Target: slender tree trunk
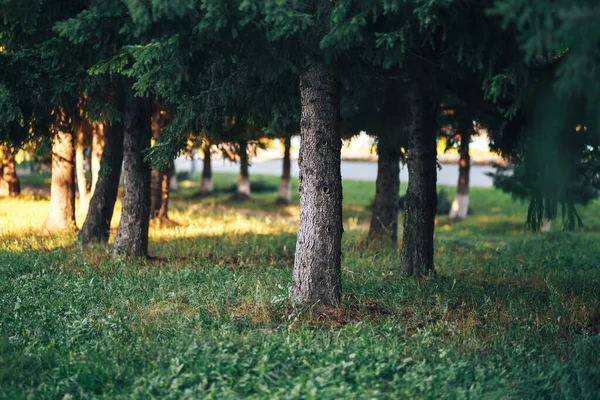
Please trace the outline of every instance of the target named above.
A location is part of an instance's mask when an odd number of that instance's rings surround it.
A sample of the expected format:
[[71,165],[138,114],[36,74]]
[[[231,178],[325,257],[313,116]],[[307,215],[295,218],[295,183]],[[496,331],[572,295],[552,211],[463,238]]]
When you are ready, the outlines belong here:
[[0,168],[0,197],[15,197],[19,195],[21,191],[20,186],[20,181],[16,173],[15,156],[14,150],[6,146],[3,150],[2,164]]
[[168,187],[170,191],[177,191],[178,189],[178,180],[176,172],[175,167],[174,161],[172,161],[170,167],[169,166],[168,179]]
[[342,292],[341,273],[342,203],[342,190],[340,164],[341,157],[340,116],[340,87],[337,74],[324,62],[313,61],[308,63],[300,75],[301,110],[301,144],[299,160],[300,180],[300,219],[293,275],[294,284],[290,291],[290,297],[294,303],[317,304],[330,306],[339,304]]
[[75,212],[75,159],[74,136],[70,129],[69,124],[64,121],[65,116],[61,114],[58,130],[53,136],[52,141],[52,169],[51,188],[50,211],[48,216],[44,224],[44,229],[49,232],[60,231],[72,231],[76,229]]
[[549,217],[544,217],[543,220],[543,224],[541,228],[541,232],[550,232],[551,228],[551,219],[547,218]]
[[449,215],[449,220],[454,221],[464,220],[467,216],[469,207],[469,185],[470,163],[469,145],[472,131],[472,123],[467,117],[461,124],[459,133],[461,138],[460,145],[459,178],[457,188],[457,193],[453,201]]
[[169,219],[168,214],[168,210],[170,190],[170,179],[169,174],[163,172],[161,183],[161,205],[158,211],[157,216],[158,220],[165,220]]
[[400,162],[401,152],[399,142],[395,137],[388,135],[382,135],[378,140],[378,169],[376,183],[376,193],[374,205],[368,237],[369,242],[380,239],[388,239],[392,244],[396,245],[398,236],[398,220],[399,200],[400,178]]
[[153,219],[158,216],[158,212],[161,207],[162,197],[162,181],[165,174],[158,170],[151,170],[151,191],[150,214],[150,218]]
[[90,202],[90,207],[84,223],[79,235],[80,241],[85,244],[95,241],[104,242],[108,242],[110,231],[110,226],[118,193],[119,182],[121,173],[123,158],[123,125],[115,123],[106,127],[106,132],[97,183]]
[[277,204],[285,205],[289,205],[291,202],[292,191],[291,184],[291,159],[290,155],[291,149],[291,136],[286,136],[284,143],[283,171],[282,175],[278,193]]
[[105,128],[103,123],[99,122],[94,122],[92,129],[92,141],[90,161],[90,165],[91,177],[92,179],[90,192],[92,196],[99,180],[99,173],[101,166],[101,159],[102,157],[106,139],[105,136]]
[[124,188],[122,213],[120,223],[111,253],[113,256],[122,255],[147,257],[148,253],[148,234],[150,214],[150,166],[143,160],[144,156],[142,151],[150,147],[151,129],[150,125],[151,109],[149,100],[132,96],[134,95],[130,88],[126,97],[126,104],[124,122]]
[[77,136],[75,142],[76,173],[79,196],[79,212],[84,214],[88,212],[90,197],[90,192],[88,188],[88,184],[85,167],[85,131],[82,123],[77,132]]
[[209,143],[204,147],[203,152],[204,156],[203,161],[203,166],[201,182],[200,189],[200,194],[208,194],[213,193],[214,189],[213,176],[212,178],[211,155],[211,147]]
[[428,85],[415,81],[411,86],[409,96],[409,101],[411,124],[409,131],[408,167],[409,175],[408,186],[404,204],[404,226],[402,246],[402,260],[405,273],[411,275],[419,275],[428,273],[434,269],[433,257],[434,251],[434,231],[436,207],[437,203],[436,186],[437,174],[436,155],[437,107],[435,95],[430,89]]
[[240,140],[238,143],[239,148],[240,168],[240,174],[238,178],[237,191],[236,190],[235,201],[244,201],[249,200],[251,195],[249,173],[248,144],[246,140]]

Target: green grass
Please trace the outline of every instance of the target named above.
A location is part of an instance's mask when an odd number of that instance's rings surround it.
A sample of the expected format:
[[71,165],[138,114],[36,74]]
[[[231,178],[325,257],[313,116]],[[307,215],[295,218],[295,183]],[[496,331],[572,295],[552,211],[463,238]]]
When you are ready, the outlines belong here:
[[[152,261],[109,260],[107,246],[80,247],[72,235],[41,237],[37,227],[43,222],[48,202],[44,199],[0,199],[0,398],[362,398],[597,398],[600,388],[600,202],[582,209],[585,231],[565,234],[557,225],[550,234],[529,234],[524,228],[526,206],[493,189],[472,189],[472,214],[465,223],[449,225],[439,216],[436,231],[436,275],[422,280],[404,278],[400,273],[400,249],[370,248],[365,245],[370,206],[374,193],[374,183],[344,182],[345,230],[343,245],[344,302],[330,320],[310,318],[309,310],[291,308],[287,302],[287,288],[291,282],[298,206],[276,207],[274,192],[257,193],[251,202],[235,204],[224,191],[211,198],[190,199],[197,189],[196,178],[173,195],[171,216],[180,226],[151,231],[150,253],[160,258]],[[216,174],[217,187],[225,188],[235,183],[235,176]],[[252,177],[275,186],[277,177]]]

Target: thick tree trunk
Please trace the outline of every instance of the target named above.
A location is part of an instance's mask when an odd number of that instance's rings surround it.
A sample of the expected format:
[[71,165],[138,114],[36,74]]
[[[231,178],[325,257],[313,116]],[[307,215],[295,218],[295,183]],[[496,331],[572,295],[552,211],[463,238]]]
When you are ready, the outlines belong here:
[[111,253],[113,256],[122,255],[147,257],[148,253],[148,234],[150,214],[150,166],[143,160],[144,156],[142,151],[150,147],[151,128],[150,124],[151,108],[148,99],[134,97],[130,89],[126,99],[126,105],[124,121],[124,189],[121,219]]
[[340,116],[340,87],[337,75],[325,62],[315,61],[307,64],[300,76],[301,106],[301,144],[299,160],[300,180],[300,218],[293,275],[294,284],[290,291],[291,300],[296,303],[317,304],[328,306],[339,304],[342,292],[341,275],[342,201],[342,190],[340,164],[341,157]]
[[380,239],[388,239],[392,244],[396,245],[398,237],[398,220],[399,200],[400,178],[400,162],[401,152],[399,141],[395,138],[388,135],[385,135],[378,138],[378,169],[376,183],[376,192],[374,205],[368,237],[369,242]]
[[77,131],[77,135],[75,143],[75,158],[77,183],[79,195],[79,212],[84,214],[88,212],[90,198],[91,194],[88,188],[88,184],[85,167],[85,131],[82,125]]
[[461,122],[459,134],[461,138],[460,145],[459,178],[457,188],[457,193],[453,201],[449,215],[449,220],[454,221],[464,220],[467,216],[469,207],[469,185],[470,163],[469,145],[473,128],[472,123],[469,119],[466,119]]
[[251,195],[249,173],[248,145],[247,140],[240,140],[238,143],[239,150],[240,172],[238,179],[236,194],[234,198],[237,201],[245,201],[250,199]]
[[8,147],[3,148],[2,164],[0,167],[0,197],[15,197],[19,195],[21,191],[20,186],[20,181],[16,173],[15,158],[14,150]]
[[104,129],[104,124],[99,122],[94,122],[92,129],[92,141],[90,161],[90,165],[91,179],[92,179],[90,192],[92,196],[99,180],[99,173],[101,166],[101,161],[104,149],[106,139]]
[[90,202],[90,207],[84,223],[79,235],[80,241],[85,244],[95,241],[103,242],[107,242],[109,238],[110,226],[118,193],[119,182],[121,173],[123,158],[123,126],[117,123],[106,127],[106,135],[104,139],[104,148],[102,154],[98,180]]
[[53,136],[52,141],[52,167],[51,188],[50,211],[48,216],[44,224],[44,229],[49,232],[60,231],[72,231],[76,229],[75,212],[75,158],[74,137],[73,133],[69,131],[70,127],[61,119],[58,130]]
[[280,184],[278,193],[277,204],[284,205],[289,205],[291,202],[292,191],[291,184],[291,159],[290,155],[291,149],[291,136],[285,137],[284,146],[283,171]]
[[204,147],[203,152],[204,156],[203,161],[203,166],[202,175],[199,194],[208,194],[213,193],[214,189],[213,176],[212,178],[211,155],[211,147],[209,143]]
[[435,96],[426,84],[415,82],[410,86],[409,101],[411,124],[409,131],[408,166],[409,175],[407,191],[404,204],[404,227],[402,245],[402,261],[405,274],[418,275],[429,273],[434,267],[433,259],[434,249],[434,229],[437,200],[436,189],[437,172],[436,157],[437,106]]

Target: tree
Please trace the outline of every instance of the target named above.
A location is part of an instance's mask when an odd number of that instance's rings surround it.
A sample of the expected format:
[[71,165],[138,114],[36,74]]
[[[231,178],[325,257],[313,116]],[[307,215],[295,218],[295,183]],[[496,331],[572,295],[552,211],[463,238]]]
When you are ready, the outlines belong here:
[[458,221],[466,219],[469,208],[469,188],[470,166],[471,162],[470,158],[469,147],[474,130],[473,123],[467,114],[458,118],[457,127],[458,137],[456,138],[459,143],[459,175],[457,187],[457,192],[453,201],[448,217],[449,221]]
[[71,231],[76,229],[75,210],[75,160],[74,133],[72,130],[72,123],[62,110],[57,110],[56,115],[56,131],[52,138],[52,172],[51,187],[50,210],[49,214],[44,224],[44,229],[49,232],[58,231]]
[[16,173],[15,158],[15,150],[7,146],[0,147],[2,158],[0,166],[0,197],[14,197],[20,195],[21,190],[20,181]]
[[201,176],[201,180],[199,194],[202,195],[212,194],[214,191],[214,184],[212,174],[212,169],[211,158],[212,154],[211,145],[210,139],[207,139],[202,149],[203,155],[203,167]]
[[280,205],[289,205],[291,202],[292,193],[291,174],[291,135],[287,135],[283,140],[284,148],[284,154],[282,162],[282,175],[279,187],[276,203]]
[[90,202],[90,206],[84,223],[79,234],[80,241],[84,244],[96,241],[105,243],[109,240],[110,226],[118,193],[119,184],[123,159],[123,125],[117,121],[105,127],[106,132],[97,183]]

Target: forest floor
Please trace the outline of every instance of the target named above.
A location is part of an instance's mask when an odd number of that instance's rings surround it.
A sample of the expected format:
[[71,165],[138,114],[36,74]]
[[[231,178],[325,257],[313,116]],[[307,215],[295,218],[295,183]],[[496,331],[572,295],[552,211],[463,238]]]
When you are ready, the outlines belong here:
[[[365,245],[374,187],[372,182],[344,182],[343,301],[337,312],[327,318],[315,318],[309,309],[289,307],[287,294],[291,281],[298,213],[297,193],[291,206],[274,206],[278,177],[254,177],[253,200],[239,204],[229,200],[236,175],[215,175],[218,192],[214,197],[194,198],[199,180],[182,182],[172,198],[170,215],[178,226],[151,229],[150,260],[108,259],[109,245],[80,246],[74,234],[42,237],[40,228],[48,210],[47,193],[0,200],[0,398],[317,398],[597,398],[600,386],[600,201],[580,209],[585,227],[577,233],[562,232],[559,221],[547,235],[527,232],[524,225],[527,207],[495,189],[472,189],[472,214],[464,223],[448,224],[444,215],[438,216],[436,231],[436,275],[421,279],[405,278],[400,272],[400,249]],[[48,176],[23,176],[26,185],[48,185]],[[116,229],[120,212],[119,203],[112,225]],[[455,189],[444,188],[451,200]],[[80,227],[85,216],[77,215]]]

